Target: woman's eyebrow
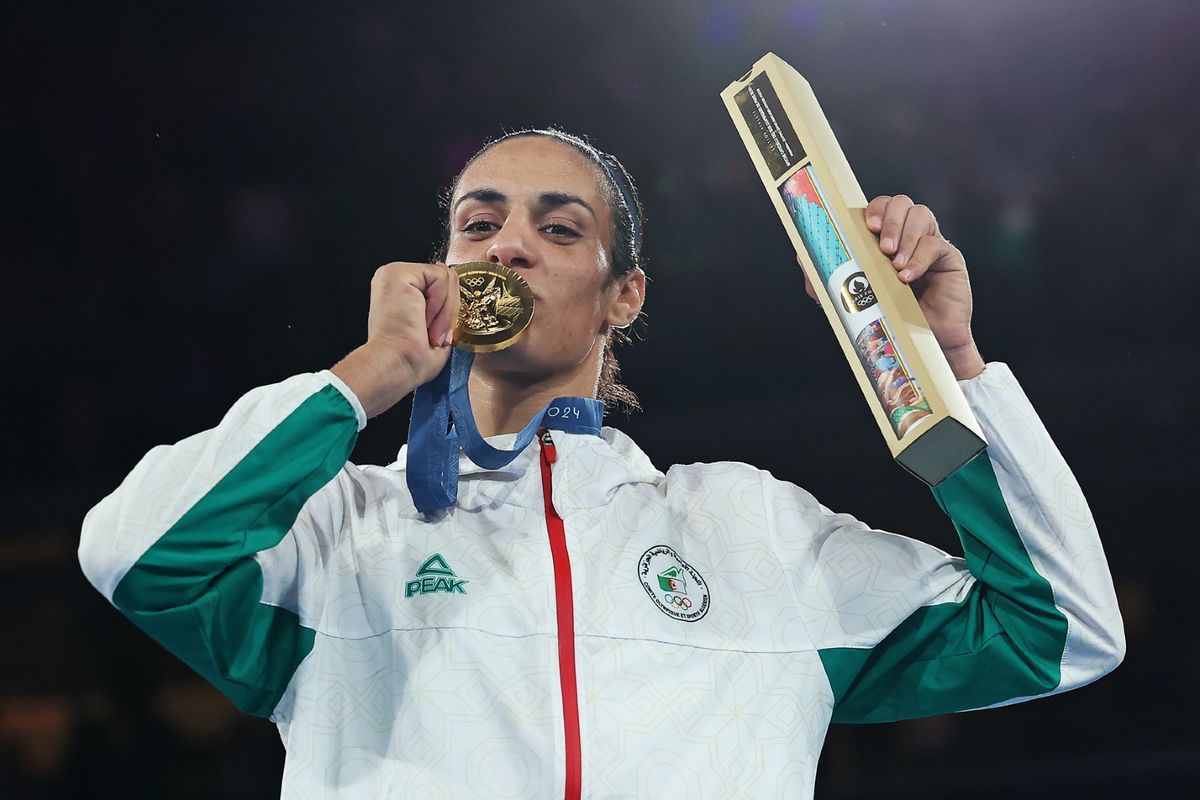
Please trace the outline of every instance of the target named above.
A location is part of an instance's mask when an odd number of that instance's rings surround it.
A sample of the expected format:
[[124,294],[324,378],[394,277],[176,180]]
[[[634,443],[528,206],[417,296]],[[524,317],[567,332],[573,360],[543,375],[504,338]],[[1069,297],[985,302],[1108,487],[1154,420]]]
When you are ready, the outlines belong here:
[[578,196],[559,191],[543,192],[538,199],[538,205],[543,208],[556,208],[571,204],[577,204],[585,208],[596,220],[596,215],[595,211],[590,204]]
[[[550,191],[541,193],[537,199],[537,207],[541,209],[551,209],[573,204],[577,204],[584,208],[596,219],[596,213],[593,207],[581,197],[563,191]],[[465,201],[474,200],[489,204],[508,205],[509,197],[494,187],[482,187],[465,193],[454,203],[454,211]]]
[[483,203],[505,205],[508,203],[508,197],[497,189],[489,187],[483,187],[463,194],[454,204],[454,210],[464,202],[468,200],[477,200]]

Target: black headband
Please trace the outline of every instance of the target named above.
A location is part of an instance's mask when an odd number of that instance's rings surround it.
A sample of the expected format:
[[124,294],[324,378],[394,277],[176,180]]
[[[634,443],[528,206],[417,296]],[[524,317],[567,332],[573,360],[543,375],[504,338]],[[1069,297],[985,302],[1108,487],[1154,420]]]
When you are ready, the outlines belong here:
[[631,237],[632,248],[635,256],[641,252],[641,220],[637,204],[633,194],[632,188],[621,169],[615,163],[609,164],[611,158],[592,148],[597,160],[611,183],[615,186],[620,196],[621,201],[628,211],[630,219]]

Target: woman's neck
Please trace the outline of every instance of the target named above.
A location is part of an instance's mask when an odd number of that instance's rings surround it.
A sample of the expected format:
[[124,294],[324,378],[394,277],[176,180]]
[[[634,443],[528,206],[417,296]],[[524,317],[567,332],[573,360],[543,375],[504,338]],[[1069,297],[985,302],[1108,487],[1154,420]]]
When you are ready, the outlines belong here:
[[598,366],[584,363],[581,368],[570,373],[555,375],[531,382],[527,375],[488,372],[477,367],[473,369],[469,378],[469,388],[472,409],[479,432],[484,437],[518,432],[544,407],[557,397],[575,396],[580,397],[595,397],[598,375]]

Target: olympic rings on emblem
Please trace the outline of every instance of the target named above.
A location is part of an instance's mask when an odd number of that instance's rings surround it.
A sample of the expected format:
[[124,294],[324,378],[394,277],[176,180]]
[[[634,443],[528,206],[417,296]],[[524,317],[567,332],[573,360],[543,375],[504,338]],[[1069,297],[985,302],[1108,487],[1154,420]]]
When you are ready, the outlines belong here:
[[669,594],[664,594],[664,602],[679,608],[689,609],[693,607],[693,603],[688,597],[684,596]]

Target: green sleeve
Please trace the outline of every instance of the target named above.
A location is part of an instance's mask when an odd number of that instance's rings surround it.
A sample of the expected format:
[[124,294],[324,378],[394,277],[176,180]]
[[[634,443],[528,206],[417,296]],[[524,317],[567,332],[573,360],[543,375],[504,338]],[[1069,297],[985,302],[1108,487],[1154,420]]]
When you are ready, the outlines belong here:
[[354,410],[337,389],[327,384],[266,432],[253,447],[138,558],[116,587],[112,602],[139,627],[196,670],[248,714],[270,716],[299,665],[313,647],[315,632],[301,624],[295,611],[261,603],[264,580],[256,553],[279,545],[292,528],[305,504],[344,467],[358,435]]
[[988,455],[984,453],[933,490],[937,501],[952,520],[962,542],[966,564],[974,580],[958,601],[920,607],[874,647],[836,647],[819,651],[835,697],[834,722],[881,722],[984,707],[1051,692],[1058,686],[1067,633],[1067,618],[1056,606],[1050,583],[1038,572],[1010,514]]

